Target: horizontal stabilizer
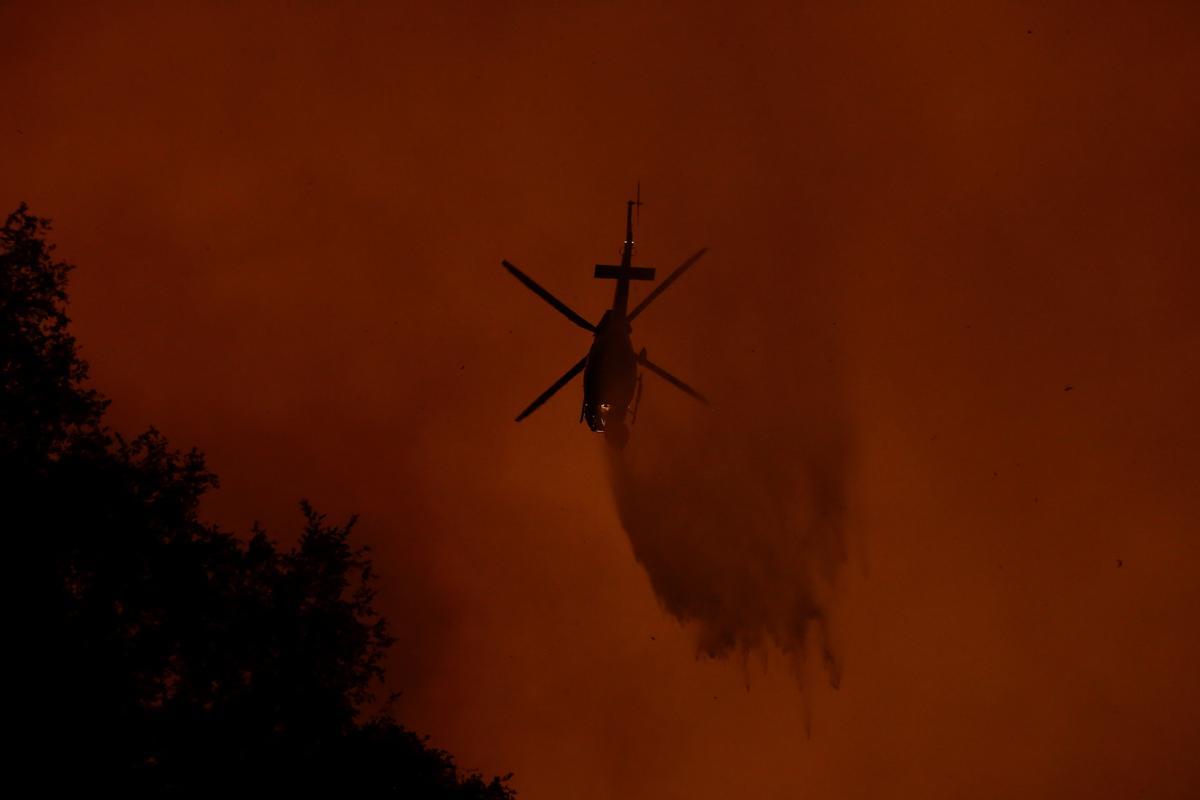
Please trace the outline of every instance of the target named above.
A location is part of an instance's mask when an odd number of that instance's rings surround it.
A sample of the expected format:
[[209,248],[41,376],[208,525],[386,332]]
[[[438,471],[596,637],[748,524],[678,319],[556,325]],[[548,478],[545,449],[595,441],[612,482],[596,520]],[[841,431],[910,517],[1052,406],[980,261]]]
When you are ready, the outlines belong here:
[[634,267],[624,268],[619,266],[599,264],[595,266],[594,279],[618,279],[651,281],[655,279],[655,268]]

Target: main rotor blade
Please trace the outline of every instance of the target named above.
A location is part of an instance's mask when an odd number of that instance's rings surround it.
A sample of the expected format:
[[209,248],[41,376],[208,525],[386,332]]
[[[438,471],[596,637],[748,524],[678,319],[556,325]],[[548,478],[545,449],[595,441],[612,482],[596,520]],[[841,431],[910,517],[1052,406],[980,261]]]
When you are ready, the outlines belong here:
[[523,284],[532,291],[578,326],[590,332],[595,333],[595,326],[563,303],[508,261],[502,261],[503,266]]
[[695,399],[711,407],[711,404],[706,397],[682,381],[652,362],[646,356],[645,349],[638,354],[638,362],[645,367],[669,383]]
[[685,261],[636,306],[628,316],[629,322],[634,319],[675,281],[694,264],[707,252],[707,248],[703,248]]
[[572,367],[515,418],[518,423],[536,410],[552,396],[572,380],[577,374],[583,370],[587,362],[586,355]]

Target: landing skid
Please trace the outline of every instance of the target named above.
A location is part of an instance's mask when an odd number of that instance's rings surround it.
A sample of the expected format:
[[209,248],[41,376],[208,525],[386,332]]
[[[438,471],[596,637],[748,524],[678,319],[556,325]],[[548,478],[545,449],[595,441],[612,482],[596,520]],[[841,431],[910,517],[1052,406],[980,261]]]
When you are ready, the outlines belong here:
[[636,387],[633,411],[632,411],[630,424],[631,428],[636,422],[642,391],[642,375],[639,371]]

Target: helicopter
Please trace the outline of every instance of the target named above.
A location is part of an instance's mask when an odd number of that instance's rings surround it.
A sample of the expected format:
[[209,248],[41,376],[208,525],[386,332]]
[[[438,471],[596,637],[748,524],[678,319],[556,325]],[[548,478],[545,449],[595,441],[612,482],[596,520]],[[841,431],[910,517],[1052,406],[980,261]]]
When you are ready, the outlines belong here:
[[711,404],[705,396],[649,359],[645,347],[635,353],[631,338],[633,321],[708,251],[704,247],[682,263],[632,309],[628,308],[631,281],[654,281],[656,269],[631,265],[634,249],[633,229],[634,209],[642,206],[639,185],[635,200],[626,201],[626,231],[619,265],[595,264],[594,278],[616,280],[612,304],[595,325],[572,309],[507,260],[501,261],[504,268],[526,287],[577,326],[594,335],[589,351],[515,418],[518,423],[525,419],[582,372],[584,388],[580,422],[585,421],[591,431],[603,434],[607,443],[620,450],[628,440],[630,426],[635,422],[641,397],[642,377],[637,367],[643,367],[706,406]]

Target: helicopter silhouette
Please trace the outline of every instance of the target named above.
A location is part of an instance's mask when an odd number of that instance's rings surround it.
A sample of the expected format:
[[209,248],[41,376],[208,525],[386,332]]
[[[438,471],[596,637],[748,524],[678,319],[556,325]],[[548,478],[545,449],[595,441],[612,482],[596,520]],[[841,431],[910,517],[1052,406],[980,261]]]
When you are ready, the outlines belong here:
[[633,321],[708,251],[704,247],[682,263],[630,311],[628,307],[630,281],[654,281],[656,272],[653,268],[631,266],[634,249],[633,230],[633,212],[642,205],[639,185],[636,199],[627,201],[626,230],[620,266],[596,264],[593,278],[616,280],[612,305],[594,325],[562,302],[507,260],[502,261],[503,266],[524,285],[577,326],[593,333],[593,341],[587,353],[516,417],[517,422],[524,420],[583,371],[584,394],[580,421],[586,421],[591,431],[604,434],[607,442],[617,448],[623,447],[629,438],[629,427],[635,422],[641,395],[642,379],[638,367],[643,367],[705,405],[711,405],[705,396],[649,359],[645,347],[635,353],[631,338]]

